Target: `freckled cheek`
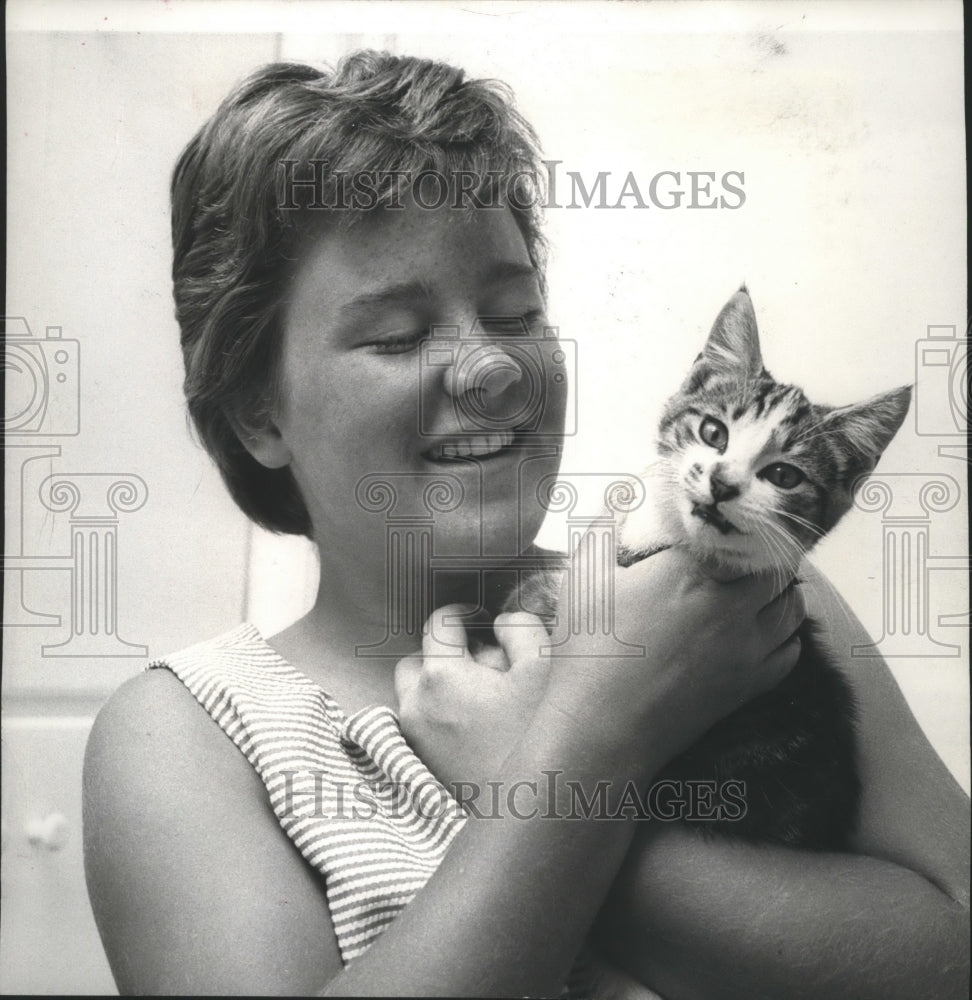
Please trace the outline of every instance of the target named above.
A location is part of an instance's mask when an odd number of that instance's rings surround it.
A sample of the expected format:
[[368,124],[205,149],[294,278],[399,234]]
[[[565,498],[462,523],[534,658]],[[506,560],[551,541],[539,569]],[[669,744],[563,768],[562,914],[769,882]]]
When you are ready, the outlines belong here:
[[337,388],[326,367],[319,362],[312,360],[303,364],[299,360],[287,359],[281,372],[280,389],[281,412],[293,420],[301,415],[323,407],[328,401],[332,399]]
[[363,459],[372,463],[388,462],[414,450],[418,432],[418,406],[414,384],[371,385],[366,388],[354,379],[309,371],[289,385],[289,391],[282,392],[281,429],[296,447],[302,460],[333,471],[335,462],[355,466]]

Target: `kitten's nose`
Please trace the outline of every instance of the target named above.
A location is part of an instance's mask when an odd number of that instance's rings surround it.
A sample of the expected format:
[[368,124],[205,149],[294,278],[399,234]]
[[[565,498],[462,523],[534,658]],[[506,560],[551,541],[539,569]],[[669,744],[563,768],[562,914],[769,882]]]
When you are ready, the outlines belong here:
[[717,467],[710,474],[710,488],[714,503],[718,503],[730,500],[736,497],[740,494],[740,490],[738,486],[732,484],[723,479]]

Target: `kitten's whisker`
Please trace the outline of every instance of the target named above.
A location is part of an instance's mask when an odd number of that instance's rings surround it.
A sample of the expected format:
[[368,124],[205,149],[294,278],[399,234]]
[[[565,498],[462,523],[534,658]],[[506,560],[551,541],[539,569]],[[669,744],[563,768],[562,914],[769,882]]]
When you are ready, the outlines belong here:
[[[851,624],[852,618],[847,607],[833,583],[825,575],[817,573],[823,581],[833,600],[840,608],[841,614],[846,624]],[[790,514],[784,511],[776,511],[777,513],[791,518],[798,523],[803,523],[807,528],[821,538],[827,533],[825,532],[796,515]],[[775,530],[782,530],[778,528]]]
[[770,512],[789,519],[808,530],[819,539],[825,536],[826,532],[821,529],[805,518],[779,508],[767,508]]
[[829,596],[820,599],[839,609],[845,624],[854,627],[854,618],[848,606],[831,580],[814,565],[813,579],[803,581],[808,593],[815,594],[823,593]]
[[771,522],[765,524],[766,533],[763,537],[767,539],[767,543],[772,542],[775,551],[782,555],[782,562],[785,569],[792,572],[797,569],[804,554],[803,547],[784,530]]
[[810,521],[802,516],[778,507],[767,508],[775,513],[778,513],[791,518],[791,519],[808,527],[812,527],[815,530],[820,530]]
[[778,540],[773,537],[767,530],[768,526],[757,523],[754,527],[758,537],[773,559],[773,569],[775,576],[774,581],[781,591],[786,578],[785,565],[785,552],[780,545]]
[[[830,598],[829,602],[840,608],[840,612],[846,624],[851,625],[853,621],[851,613],[834,584],[823,574],[817,569],[812,580],[803,580],[803,584],[811,584],[810,593],[820,593],[820,580],[823,584],[823,588],[828,594]],[[796,544],[778,527],[773,526],[777,534],[776,542],[785,539],[792,544]]]
[[[852,625],[853,617],[839,592],[830,579],[818,570],[813,576],[817,579],[812,580],[812,587],[808,589],[811,594],[818,593],[823,590],[827,596],[821,598],[828,603],[840,608],[840,613],[846,625]],[[809,523],[798,515],[776,509],[774,512],[790,518],[797,523],[801,523],[819,537],[824,537],[826,532]],[[772,524],[772,530],[779,536],[786,539],[794,547],[799,547],[795,541],[789,537],[781,526]]]

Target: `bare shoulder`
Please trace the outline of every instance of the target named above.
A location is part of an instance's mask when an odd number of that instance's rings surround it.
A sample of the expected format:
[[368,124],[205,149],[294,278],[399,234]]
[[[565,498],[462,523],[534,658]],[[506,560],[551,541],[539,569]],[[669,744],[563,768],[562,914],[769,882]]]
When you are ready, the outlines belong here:
[[87,746],[84,773],[84,834],[85,870],[93,911],[118,987],[122,993],[316,993],[341,967],[321,876],[306,863],[284,833],[271,810],[263,782],[240,751],[173,674],[159,668],[132,678],[113,695],[96,718]]
[[207,758],[207,768],[192,767],[198,778],[192,784],[203,783],[217,766],[225,778],[227,771],[255,788],[256,777],[242,756],[179,680],[168,669],[157,669],[143,672],[125,683],[114,693],[96,717],[87,745],[85,761],[85,794],[97,794],[107,803],[117,796],[130,804],[132,795],[144,789],[144,798],[171,804],[171,796],[158,796],[159,782],[174,792],[190,793],[193,789],[178,779],[183,768],[194,761],[197,766],[202,752]]
[[166,828],[171,820],[197,808],[201,803],[224,800],[237,812],[262,795],[262,783],[242,755],[178,679],[167,669],[154,669],[130,679],[115,692],[96,717],[85,751],[83,790],[86,853],[99,848],[113,853],[114,840],[128,836],[132,828]]

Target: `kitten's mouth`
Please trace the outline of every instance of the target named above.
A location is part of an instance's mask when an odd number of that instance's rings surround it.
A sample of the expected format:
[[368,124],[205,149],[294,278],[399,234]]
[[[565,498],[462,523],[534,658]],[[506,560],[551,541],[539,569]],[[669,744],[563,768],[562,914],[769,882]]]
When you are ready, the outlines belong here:
[[723,535],[740,530],[720,512],[715,504],[704,504],[694,501],[692,505],[692,515],[707,524],[714,527]]

